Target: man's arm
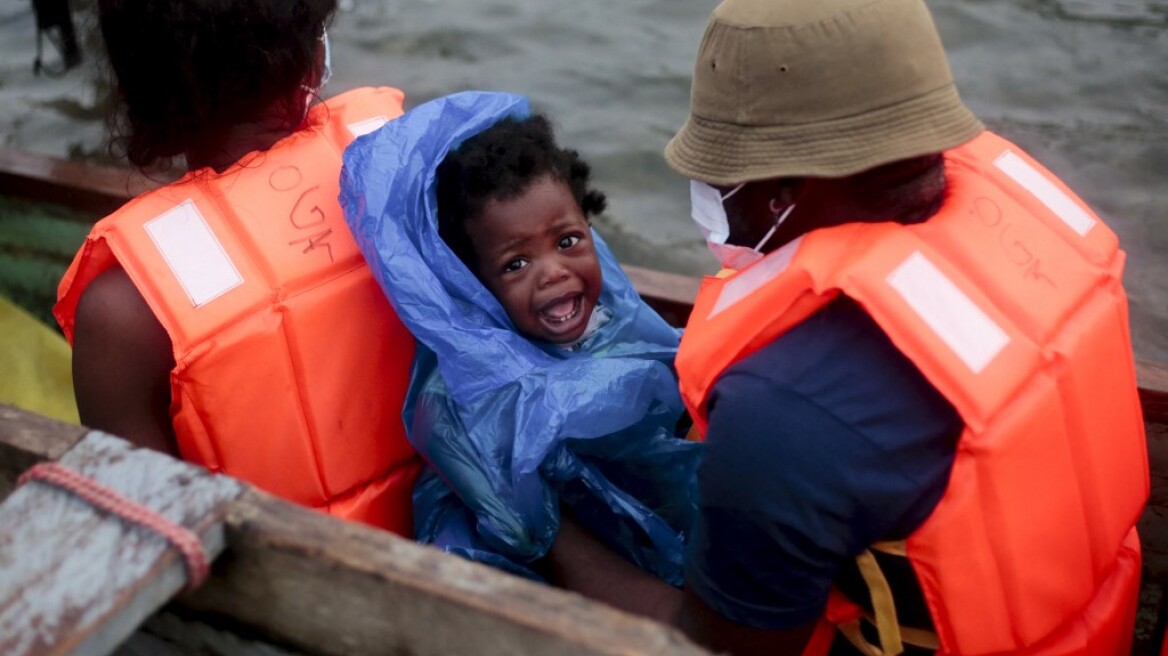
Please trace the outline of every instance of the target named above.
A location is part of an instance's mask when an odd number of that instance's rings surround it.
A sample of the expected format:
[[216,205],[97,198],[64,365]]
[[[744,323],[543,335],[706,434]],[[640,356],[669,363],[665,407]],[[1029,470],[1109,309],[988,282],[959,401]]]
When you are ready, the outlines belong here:
[[695,641],[718,653],[727,653],[736,656],[796,656],[802,653],[817,626],[817,620],[788,629],[760,629],[737,623],[727,619],[716,612],[691,591],[687,591],[676,624]]
[[683,592],[630,563],[604,545],[573,519],[565,515],[561,521],[560,531],[545,562],[545,572],[552,583],[622,610],[668,624],[675,625],[696,641],[717,652],[724,652],[738,656],[780,656],[801,654],[817,625],[815,621],[794,628],[772,630],[758,629],[733,622],[719,615],[692,592]]
[[568,515],[563,514],[559,532],[543,564],[545,575],[555,585],[576,592],[624,611],[669,624],[675,623],[682,601],[682,592],[629,562],[606,546]]
[[123,269],[115,267],[102,273],[89,284],[78,303],[74,338],[73,365],[74,389],[81,421],[84,425],[122,437],[138,445],[174,455],[178,452],[169,412],[171,397],[169,375],[175,365],[169,336]]

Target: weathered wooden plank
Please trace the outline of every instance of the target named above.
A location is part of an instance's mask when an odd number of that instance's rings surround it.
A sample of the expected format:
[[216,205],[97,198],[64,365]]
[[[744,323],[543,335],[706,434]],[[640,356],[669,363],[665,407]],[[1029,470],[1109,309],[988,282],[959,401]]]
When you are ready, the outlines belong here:
[[[251,490],[232,503],[225,520],[228,547],[203,589],[176,602],[202,617],[269,637],[276,644],[309,653],[499,654],[706,654],[672,629],[591,602],[579,596],[519,579],[383,532],[304,509]],[[19,592],[23,607],[71,608],[73,622],[80,624],[81,613],[71,598],[48,592],[25,575],[15,582],[11,554],[37,554],[58,543],[65,553],[76,553],[82,544],[100,539],[105,528],[66,528],[57,522],[40,522],[36,535],[15,546],[6,529],[0,536],[0,654],[18,653],[7,642],[13,626],[5,621],[10,597]],[[63,436],[77,428],[55,422],[40,422],[28,413],[9,408],[0,418],[0,444],[16,451],[14,435],[30,437],[34,425],[43,435],[20,450],[34,460],[55,457],[71,439]],[[77,576],[76,569],[123,570],[117,547],[98,557],[53,561],[64,577]],[[163,487],[175,486],[172,495],[184,497],[183,482],[166,473],[179,464],[159,454],[130,450],[168,463],[150,469]],[[124,493],[134,476],[110,469],[100,479]],[[180,565],[168,551],[163,565],[172,569],[171,590],[179,585]],[[19,488],[0,509],[2,514],[39,484]],[[55,493],[54,504],[81,505],[62,493]],[[0,527],[27,521],[0,514]],[[63,458],[72,463],[76,449]],[[139,543],[153,536],[135,535]]]
[[18,476],[33,465],[46,460],[56,460],[77,443],[87,433],[88,429],[57,421],[0,403],[0,502],[9,495]]
[[1146,421],[1151,422],[1168,424],[1168,368],[1165,364],[1146,361],[1137,361],[1137,376],[1144,416]]
[[177,612],[173,606],[169,606],[147,620],[136,633],[114,651],[110,656],[206,656],[210,654],[232,656],[301,656],[305,652],[293,652],[252,637],[240,635],[232,631],[230,626],[221,621],[214,625],[187,613]]
[[127,200],[155,186],[159,184],[129,169],[97,165],[89,163],[58,158],[33,152],[13,149],[0,149],[0,194],[11,195],[91,210],[100,216],[112,212]]
[[582,597],[505,574],[386,533],[301,509],[251,489],[235,503],[227,519],[228,546],[205,587],[180,601],[183,606],[207,614],[221,613],[294,649],[323,654],[391,653],[421,656],[455,654],[499,655],[706,654],[676,631],[586,600]]
[[[16,489],[0,507],[0,653],[12,656],[39,654],[106,654],[121,642],[140,624],[186,584],[186,567],[162,536],[96,509],[75,495],[43,482],[32,481]],[[60,463],[187,528],[199,536],[210,559],[222,550],[224,543],[222,517],[243,488],[240,483],[149,450],[135,448],[121,439],[92,431],[60,458]]]
[[669,323],[676,326],[685,326],[700,285],[700,280],[695,277],[657,271],[632,265],[622,264],[623,269],[641,297]]

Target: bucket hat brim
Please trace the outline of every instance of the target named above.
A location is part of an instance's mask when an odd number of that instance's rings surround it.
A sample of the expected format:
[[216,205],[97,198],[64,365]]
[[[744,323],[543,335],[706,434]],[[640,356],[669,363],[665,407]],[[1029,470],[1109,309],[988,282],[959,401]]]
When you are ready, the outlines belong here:
[[814,123],[749,126],[710,120],[691,113],[686,123],[665,149],[666,163],[681,175],[714,184],[730,185],[780,177],[842,177],[898,160],[942,151],[962,145],[984,130],[984,125],[961,103],[954,84],[950,83],[917,97],[855,116],[836,118]]

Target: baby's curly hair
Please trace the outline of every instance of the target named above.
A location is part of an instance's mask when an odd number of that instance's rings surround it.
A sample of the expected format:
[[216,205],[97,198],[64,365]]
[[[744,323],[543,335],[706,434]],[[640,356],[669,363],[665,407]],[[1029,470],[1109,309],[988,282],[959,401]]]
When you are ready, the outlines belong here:
[[585,216],[590,217],[604,211],[607,202],[603,193],[589,187],[591,167],[581,159],[577,151],[561,148],[556,144],[550,121],[543,115],[536,114],[522,119],[507,117],[466,141],[446,155],[437,170],[437,197],[439,234],[445,242],[472,271],[477,271],[477,256],[465,228],[467,223],[478,219],[489,202],[511,200],[524,194],[533,183],[547,174],[567,184]]

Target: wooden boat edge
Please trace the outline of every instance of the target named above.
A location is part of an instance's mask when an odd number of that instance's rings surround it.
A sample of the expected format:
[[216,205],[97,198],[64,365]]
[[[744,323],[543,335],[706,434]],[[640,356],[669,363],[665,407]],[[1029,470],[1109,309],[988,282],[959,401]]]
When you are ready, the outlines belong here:
[[[224,520],[227,547],[203,587],[172,602],[179,612],[235,628],[292,649],[325,654],[378,653],[442,654],[451,653],[506,654],[707,654],[674,629],[589,601],[580,596],[515,577],[388,533],[291,504],[243,484],[248,489],[231,504]],[[0,503],[12,493],[17,476],[36,463],[58,459],[90,434],[89,430],[0,404]]]

